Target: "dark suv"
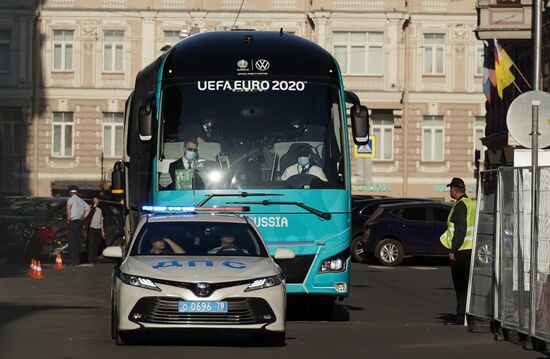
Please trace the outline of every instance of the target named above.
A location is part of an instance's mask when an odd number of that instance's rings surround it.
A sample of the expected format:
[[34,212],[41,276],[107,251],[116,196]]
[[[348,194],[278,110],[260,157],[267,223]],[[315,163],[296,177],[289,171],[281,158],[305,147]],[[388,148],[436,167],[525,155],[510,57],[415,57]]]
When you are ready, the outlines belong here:
[[405,256],[424,255],[446,255],[448,252],[440,242],[439,237],[447,228],[447,220],[451,207],[450,203],[422,201],[424,202],[411,202],[382,205],[373,213],[364,225],[363,245],[368,254],[373,254],[382,265],[389,266],[399,265],[403,260]]

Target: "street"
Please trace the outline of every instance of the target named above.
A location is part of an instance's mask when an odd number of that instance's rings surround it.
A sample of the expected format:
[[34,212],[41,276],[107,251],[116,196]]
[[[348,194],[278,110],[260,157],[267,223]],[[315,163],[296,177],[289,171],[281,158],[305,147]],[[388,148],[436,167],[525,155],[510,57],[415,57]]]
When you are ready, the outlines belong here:
[[496,342],[490,333],[468,333],[465,327],[450,327],[443,324],[456,305],[449,270],[443,259],[407,259],[401,267],[391,268],[362,264],[352,264],[352,296],[339,304],[332,322],[316,322],[300,316],[300,308],[291,308],[292,314],[287,323],[286,346],[279,348],[256,347],[248,335],[187,335],[183,337],[153,338],[137,346],[116,346],[110,335],[110,306],[109,289],[112,264],[105,263],[91,267],[69,267],[60,271],[53,271],[50,265],[44,267],[46,279],[34,280],[26,277],[26,268],[6,264],[0,267],[0,358],[101,358],[196,357],[219,358],[235,357],[244,358],[263,357],[326,358],[363,356],[374,358],[474,358],[481,357],[516,358],[539,358],[544,356],[539,352],[523,350],[519,345],[507,342]]

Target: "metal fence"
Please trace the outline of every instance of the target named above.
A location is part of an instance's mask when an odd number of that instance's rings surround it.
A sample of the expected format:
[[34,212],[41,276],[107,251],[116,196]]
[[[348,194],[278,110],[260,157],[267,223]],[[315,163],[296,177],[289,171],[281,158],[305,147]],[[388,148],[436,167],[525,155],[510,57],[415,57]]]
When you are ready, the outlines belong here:
[[[520,168],[504,167],[497,170],[481,172],[478,200],[474,246],[467,311],[469,315],[479,318],[497,320],[502,328],[509,329],[550,342],[550,167],[541,167],[537,169],[538,184],[536,191],[538,200],[535,207],[536,241],[531,242],[531,216],[533,212],[531,201],[531,168]],[[532,268],[535,272],[535,289],[531,290],[531,279]],[[531,243],[535,243],[535,257],[531,258]]]

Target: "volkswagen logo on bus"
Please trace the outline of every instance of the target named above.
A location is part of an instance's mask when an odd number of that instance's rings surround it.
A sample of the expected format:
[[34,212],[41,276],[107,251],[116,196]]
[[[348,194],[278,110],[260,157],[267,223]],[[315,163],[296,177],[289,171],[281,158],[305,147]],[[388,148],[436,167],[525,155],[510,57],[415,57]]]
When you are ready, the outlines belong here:
[[248,61],[247,61],[243,59],[242,59],[237,62],[237,67],[242,70],[247,69],[248,67]]
[[255,62],[255,64],[256,68],[261,71],[266,71],[269,69],[270,65],[269,61],[268,61],[264,59],[260,59]]
[[195,290],[196,295],[202,297],[210,295],[211,291],[211,286],[207,283],[197,283]]

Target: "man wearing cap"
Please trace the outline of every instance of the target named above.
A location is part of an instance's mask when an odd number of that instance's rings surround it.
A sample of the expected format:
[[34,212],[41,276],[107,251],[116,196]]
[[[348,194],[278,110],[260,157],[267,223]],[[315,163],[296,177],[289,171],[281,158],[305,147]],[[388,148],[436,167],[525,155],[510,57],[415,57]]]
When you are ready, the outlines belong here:
[[291,177],[296,175],[303,174],[307,174],[312,175],[317,177],[324,182],[328,181],[326,176],[323,170],[318,166],[311,163],[311,151],[308,145],[302,145],[296,150],[297,158],[297,163],[290,166],[286,168],[281,177],[282,180],[286,180]]
[[467,197],[465,193],[465,184],[463,180],[456,177],[446,186],[450,188],[450,196],[456,200],[449,214],[447,222],[448,228],[446,232],[441,235],[440,240],[443,245],[449,250],[449,255],[452,278],[456,294],[457,308],[457,315],[455,321],[447,322],[446,325],[463,325],[465,317],[467,295],[469,276],[472,245],[475,218],[476,206],[474,201]]
[[68,199],[66,207],[67,211],[68,235],[69,254],[73,265],[80,265],[80,236],[83,223],[83,219],[87,217],[90,212],[90,206],[77,195],[78,187],[74,186],[69,186],[70,198]]

